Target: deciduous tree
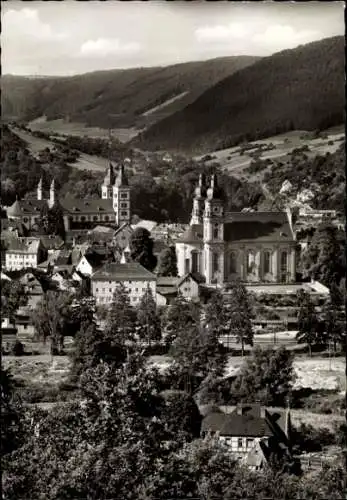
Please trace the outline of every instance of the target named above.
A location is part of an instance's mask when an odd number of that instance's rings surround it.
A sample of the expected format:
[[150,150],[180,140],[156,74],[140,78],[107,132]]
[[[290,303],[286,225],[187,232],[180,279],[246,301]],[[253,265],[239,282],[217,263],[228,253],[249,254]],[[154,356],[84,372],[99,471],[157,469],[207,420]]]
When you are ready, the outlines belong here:
[[150,271],[153,271],[156,266],[157,262],[157,258],[153,253],[153,241],[148,230],[144,228],[137,228],[132,234],[129,242],[131,254],[131,258],[136,262],[140,263],[144,267]]
[[247,345],[253,346],[253,337],[254,335],[252,325],[253,312],[250,303],[248,294],[245,286],[240,283],[235,283],[231,289],[231,292],[226,305],[226,313],[228,320],[228,334],[236,337],[237,342],[241,343],[242,357],[244,354],[244,346]]
[[177,262],[177,258],[176,254],[175,247],[171,247],[166,249],[163,249],[159,256],[158,272],[158,276],[162,276],[175,277],[178,275]]
[[161,337],[161,322],[157,312],[156,302],[155,301],[151,290],[148,286],[145,292],[142,297],[139,305],[137,311],[137,319],[139,327],[139,336],[143,339],[149,344],[152,342],[160,341]]

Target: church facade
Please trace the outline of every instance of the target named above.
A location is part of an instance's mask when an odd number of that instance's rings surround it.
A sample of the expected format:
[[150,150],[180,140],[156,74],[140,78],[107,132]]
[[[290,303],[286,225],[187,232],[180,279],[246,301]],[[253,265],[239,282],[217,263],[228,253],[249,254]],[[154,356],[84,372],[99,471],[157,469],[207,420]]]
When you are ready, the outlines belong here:
[[123,162],[117,169],[110,163],[105,176],[101,189],[101,199],[84,199],[69,197],[58,199],[56,191],[54,178],[50,186],[49,197],[45,200],[43,194],[42,178],[37,186],[37,194],[36,199],[16,200],[12,206],[8,207],[7,212],[8,219],[16,220],[22,223],[25,228],[29,230],[35,230],[39,221],[41,209],[45,206],[51,208],[58,202],[63,211],[64,225],[66,231],[92,228],[97,225],[106,225],[119,226],[125,223],[130,223],[131,217],[131,206],[130,189],[125,171],[125,166]]
[[293,283],[296,279],[296,243],[289,212],[241,212],[225,213],[222,193],[215,174],[211,178],[208,186],[205,178],[202,174],[199,179],[199,184],[194,193],[192,217],[188,228],[176,243],[177,262],[179,275],[183,276],[188,273],[198,273],[204,277],[207,285],[223,285],[238,279],[246,283]]

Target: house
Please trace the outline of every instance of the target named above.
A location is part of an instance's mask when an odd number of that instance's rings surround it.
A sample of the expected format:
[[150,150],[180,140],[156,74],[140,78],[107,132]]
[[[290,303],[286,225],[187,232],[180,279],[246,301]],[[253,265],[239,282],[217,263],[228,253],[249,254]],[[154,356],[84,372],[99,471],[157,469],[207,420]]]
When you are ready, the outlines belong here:
[[35,336],[36,330],[33,324],[32,317],[32,310],[28,307],[22,307],[18,309],[15,315],[15,323],[17,330],[17,338],[21,341],[31,341]]
[[195,190],[192,215],[189,227],[176,242],[177,263],[179,275],[183,276],[189,272],[201,274],[205,279],[207,285],[215,285],[222,286],[237,279],[247,283],[252,282],[294,283],[296,278],[296,244],[290,211],[284,212],[242,212],[224,213],[223,190],[218,186],[216,174],[211,177],[209,185],[206,184],[205,176],[201,175],[198,186]]
[[157,277],[157,301],[158,305],[169,305],[179,292],[185,299],[190,300],[198,299],[200,294],[200,287],[201,279],[196,275],[189,273],[182,277]]
[[203,438],[211,438],[215,439],[233,455],[243,463],[254,469],[259,469],[264,467],[269,461],[270,456],[274,453],[277,454],[284,454],[290,459],[292,459],[291,450],[291,428],[290,413],[288,409],[285,410],[271,411],[258,404],[240,404],[230,413],[226,413],[218,409],[213,410],[206,415],[203,419],[201,429],[201,434]]
[[196,275],[189,273],[178,280],[177,285],[178,292],[185,298],[189,300],[193,300],[199,298],[200,287],[198,286],[202,283],[202,279]]
[[17,238],[10,241],[8,247],[5,252],[5,268],[8,270],[18,270],[28,268],[36,268],[41,261],[43,260],[45,253],[42,247],[40,239],[28,237],[21,238]]
[[124,223],[115,231],[112,240],[112,245],[123,250],[129,245],[131,235],[133,232],[133,230],[130,224],[131,223]]
[[77,271],[83,275],[87,276],[91,276],[93,272],[93,267],[88,258],[84,255],[80,260],[76,267],[76,271]]
[[131,305],[136,306],[140,301],[148,286],[151,290],[154,298],[156,297],[156,276],[139,264],[133,262],[131,263],[110,263],[105,265],[91,276],[91,289],[97,305],[102,305],[111,304],[114,292],[120,283],[124,285],[129,294],[130,301]]
[[42,286],[39,280],[31,273],[26,273],[18,280],[24,287],[24,289],[28,296],[28,300],[27,307],[34,309],[41,300],[43,296],[43,291]]

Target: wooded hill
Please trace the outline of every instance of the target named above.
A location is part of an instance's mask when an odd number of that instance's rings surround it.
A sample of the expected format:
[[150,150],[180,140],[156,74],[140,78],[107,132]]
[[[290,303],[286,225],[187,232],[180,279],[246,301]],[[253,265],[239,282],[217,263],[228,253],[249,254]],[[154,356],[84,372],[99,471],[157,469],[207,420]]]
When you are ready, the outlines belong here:
[[344,37],[333,37],[292,49],[283,51],[262,59],[250,66],[239,71],[219,82],[184,109],[154,125],[132,140],[132,145],[149,150],[178,150],[197,154],[233,146],[241,142],[260,139],[295,129],[302,130],[324,129],[344,122],[345,92],[344,53]]
[[[140,127],[147,126],[183,108],[216,83],[237,71],[255,62],[259,58],[248,56],[218,58],[206,61],[192,62],[164,67],[141,68],[95,72],[71,77],[30,78],[6,75],[2,77],[2,116],[6,119],[29,121],[45,115],[48,120],[63,118],[89,126],[110,127]],[[163,107],[155,108],[174,98],[177,98]],[[146,116],[142,114],[154,110]]]

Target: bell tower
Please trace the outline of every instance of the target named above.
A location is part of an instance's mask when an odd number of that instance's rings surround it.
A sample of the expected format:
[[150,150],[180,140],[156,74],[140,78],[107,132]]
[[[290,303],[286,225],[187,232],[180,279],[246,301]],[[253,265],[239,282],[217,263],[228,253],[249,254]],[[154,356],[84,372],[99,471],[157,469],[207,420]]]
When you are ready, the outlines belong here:
[[131,217],[131,206],[130,189],[127,177],[125,171],[125,165],[129,164],[131,160],[125,159],[121,164],[119,168],[118,174],[113,188],[113,207],[115,212],[116,218],[116,224],[121,225],[124,223],[130,223]]
[[203,221],[203,229],[204,253],[206,265],[205,271],[207,284],[222,284],[224,280],[224,206],[222,198],[222,192],[217,183],[217,177],[215,174],[211,176],[209,188],[207,190],[207,197],[205,201],[205,207]]
[[194,192],[193,204],[193,208],[191,218],[190,225],[203,224],[204,206],[204,201],[206,197],[206,179],[204,174],[200,174],[199,178],[199,182],[197,187]]

